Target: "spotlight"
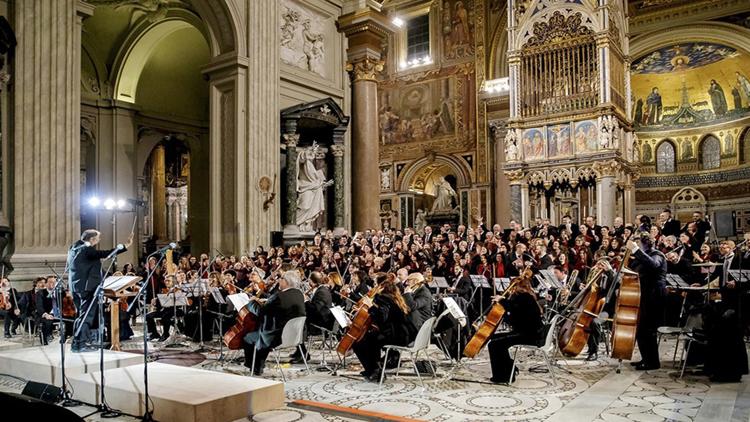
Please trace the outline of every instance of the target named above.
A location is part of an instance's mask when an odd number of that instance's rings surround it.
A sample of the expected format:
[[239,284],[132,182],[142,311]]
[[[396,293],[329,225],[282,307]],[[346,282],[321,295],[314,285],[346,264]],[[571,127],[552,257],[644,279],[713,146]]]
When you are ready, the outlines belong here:
[[93,207],[94,208],[98,207],[100,204],[101,203],[99,198],[95,196],[92,196],[88,201],[89,206]]
[[398,17],[394,17],[392,20],[392,23],[396,26],[400,28],[404,25],[404,20]]
[[105,200],[103,204],[105,209],[110,210],[114,209],[116,205],[116,204],[115,200],[109,198]]
[[126,201],[123,199],[119,199],[117,202],[117,208],[120,209],[124,209],[126,206]]

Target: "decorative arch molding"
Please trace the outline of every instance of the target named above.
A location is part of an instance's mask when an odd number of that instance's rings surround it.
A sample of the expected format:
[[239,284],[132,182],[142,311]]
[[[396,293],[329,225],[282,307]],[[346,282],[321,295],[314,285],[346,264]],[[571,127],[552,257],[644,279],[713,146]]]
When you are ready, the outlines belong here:
[[499,18],[498,24],[492,34],[490,50],[490,65],[488,71],[488,80],[509,76],[509,70],[507,54],[508,50],[508,30],[507,26],[508,18],[507,14],[508,8],[503,6],[502,12]]
[[146,164],[154,148],[167,137],[173,136],[185,143],[189,150],[193,151],[196,143],[200,142],[200,139],[194,135],[183,132],[172,132],[150,127],[145,127],[140,129],[137,136],[136,155],[136,175],[142,175],[145,169]]
[[192,27],[198,29],[210,44],[210,38],[206,32],[206,28],[203,22],[196,14],[186,9],[170,9],[168,15],[163,19],[156,22],[150,22],[144,19],[139,22],[130,32],[121,46],[114,61],[110,78],[110,83],[113,88],[113,95],[114,99],[131,103],[136,103],[136,92],[142,71],[154,50],[162,40],[179,30]]
[[462,159],[448,155],[437,154],[435,155],[422,158],[414,162],[403,170],[403,174],[400,178],[399,187],[399,191],[403,192],[408,191],[413,180],[424,166],[429,164],[440,163],[444,164],[450,167],[456,175],[457,181],[457,187],[462,188],[466,188],[471,186],[471,171]]
[[246,45],[245,40],[241,34],[245,34],[244,20],[241,12],[235,0],[192,0],[192,5],[200,17],[204,20],[206,29],[208,33],[207,39],[211,50],[212,56],[218,56],[233,53],[242,55],[246,55]]
[[[96,80],[96,86],[99,90],[99,97],[105,97],[109,96],[108,85],[109,74],[105,64],[100,59],[95,44],[91,39],[91,35],[83,30],[81,36],[82,54],[93,64],[96,75],[92,75]],[[90,83],[93,81],[82,81],[82,83]]]
[[706,210],[706,198],[701,192],[691,187],[684,187],[674,194],[671,199],[670,203],[672,211],[676,212],[682,209],[699,210],[705,214]]
[[519,36],[514,39],[513,51],[521,50],[524,46],[534,34],[534,25],[538,23],[548,23],[555,13],[559,12],[566,20],[577,13],[581,13],[581,26],[588,28],[593,32],[600,32],[604,27],[597,16],[592,12],[596,7],[591,8],[582,4],[561,2],[547,6],[541,11],[533,13],[533,9],[543,2],[539,2],[531,6],[530,10],[526,12],[525,21],[520,27],[518,31]]
[[693,23],[672,28],[668,31],[654,31],[641,34],[630,39],[630,56],[636,59],[655,50],[672,45],[679,42],[700,41],[706,41],[726,45],[750,54],[750,29],[731,24],[711,21],[712,22],[703,22]]

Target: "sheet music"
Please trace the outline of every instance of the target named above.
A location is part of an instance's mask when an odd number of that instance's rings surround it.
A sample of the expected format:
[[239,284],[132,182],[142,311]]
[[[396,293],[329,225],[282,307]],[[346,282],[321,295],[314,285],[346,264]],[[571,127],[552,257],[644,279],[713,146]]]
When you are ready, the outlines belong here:
[[554,275],[553,271],[545,269],[541,270],[540,271],[540,272],[549,285],[551,285],[553,288],[560,289],[564,286],[563,285]]
[[200,296],[205,293],[209,291],[209,284],[208,279],[201,279],[195,282],[184,284],[179,288],[189,296],[187,297],[193,297]]
[[682,279],[679,275],[673,274],[666,274],[667,283],[674,287],[683,288],[689,287],[689,284]]
[[227,300],[231,303],[235,310],[239,310],[245,307],[250,302],[250,298],[246,293],[242,292],[243,293],[239,293],[227,296]]
[[731,269],[728,271],[730,278],[736,281],[746,282],[750,282],[750,270],[743,270]]
[[488,283],[488,281],[485,276],[481,275],[470,275],[472,282],[475,287],[489,288],[493,287]]
[[467,318],[458,305],[452,297],[445,297],[441,299],[445,305],[447,309],[455,319],[457,319],[462,327],[466,326],[467,322]]
[[503,292],[509,287],[510,283],[510,279],[505,277],[499,278],[497,277],[493,279],[493,280],[495,287],[498,292],[499,293]]
[[107,295],[113,295],[135,284],[142,279],[141,277],[135,276],[111,276],[104,279],[102,283],[102,287]]
[[345,328],[347,327],[352,323],[345,311],[339,306],[335,306],[329,309],[340,327]]
[[162,307],[187,306],[187,297],[184,293],[180,292],[173,292],[175,293],[161,294],[157,294],[157,297]]
[[430,288],[438,289],[442,289],[449,288],[450,286],[447,281],[445,277],[433,277],[432,281],[428,284]]
[[216,303],[221,304],[225,304],[226,302],[219,288],[217,287],[212,287],[208,289],[213,298]]

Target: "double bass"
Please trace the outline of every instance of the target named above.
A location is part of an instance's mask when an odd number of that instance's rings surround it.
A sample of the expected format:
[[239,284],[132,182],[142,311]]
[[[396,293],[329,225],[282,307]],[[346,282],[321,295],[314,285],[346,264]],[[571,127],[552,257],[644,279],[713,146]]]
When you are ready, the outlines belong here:
[[[490,338],[496,331],[505,314],[505,308],[499,303],[494,303],[486,315],[485,320],[466,345],[463,352],[464,356],[472,358],[478,355],[482,348],[486,345]],[[515,278],[501,296],[503,298],[512,291],[516,284],[524,280],[530,280],[533,275],[532,270],[527,267],[520,276]]]
[[[627,266],[631,253],[630,249],[626,249],[625,255],[619,268],[620,288],[616,303],[611,336],[612,342],[611,357],[618,360],[617,374],[621,371],[619,365],[624,360],[631,360],[636,338],[637,328],[640,312],[640,298],[641,296],[639,275],[627,268]],[[611,290],[615,287],[613,283]]]

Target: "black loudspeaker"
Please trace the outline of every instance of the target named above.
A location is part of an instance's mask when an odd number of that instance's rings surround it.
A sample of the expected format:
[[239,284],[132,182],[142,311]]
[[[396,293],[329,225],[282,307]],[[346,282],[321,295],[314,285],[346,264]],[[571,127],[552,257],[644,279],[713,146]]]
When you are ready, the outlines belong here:
[[[66,408],[45,402],[41,400],[14,393],[0,393],[0,408],[6,417],[0,418],[3,420],[26,420],[30,421],[47,420],[58,422],[82,422],[85,420]],[[9,415],[17,415],[14,417]]]
[[49,403],[56,403],[62,398],[62,389],[53,385],[29,381],[24,388],[21,394],[33,398],[42,400]]
[[271,231],[271,246],[274,247],[282,247],[283,245],[283,231]]
[[714,226],[717,237],[722,238],[728,237],[732,237],[736,235],[736,215],[734,211],[728,210],[724,210],[720,211],[716,211],[714,214]]

